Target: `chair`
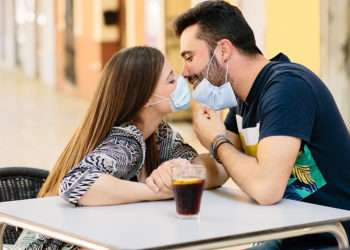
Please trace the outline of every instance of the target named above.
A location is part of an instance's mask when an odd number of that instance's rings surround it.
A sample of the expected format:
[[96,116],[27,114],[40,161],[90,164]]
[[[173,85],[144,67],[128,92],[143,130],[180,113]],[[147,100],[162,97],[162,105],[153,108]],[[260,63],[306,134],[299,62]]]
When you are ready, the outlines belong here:
[[[28,199],[36,197],[42,185],[47,177],[49,173],[47,170],[40,169],[27,167],[0,167],[0,202],[8,201],[21,200]],[[22,229],[16,228],[11,226],[7,226],[5,230],[4,236],[3,240],[4,244],[14,244],[22,231]]]

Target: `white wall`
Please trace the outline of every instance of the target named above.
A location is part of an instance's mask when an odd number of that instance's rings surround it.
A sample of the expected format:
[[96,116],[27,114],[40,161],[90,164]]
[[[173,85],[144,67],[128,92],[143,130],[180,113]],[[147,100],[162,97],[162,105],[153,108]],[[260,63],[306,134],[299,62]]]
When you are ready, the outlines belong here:
[[256,43],[259,49],[263,52],[264,52],[265,48],[266,26],[266,15],[265,0],[254,1],[248,0],[237,0],[236,2],[254,33],[256,41]]
[[16,17],[17,31],[16,35],[17,43],[17,50],[19,61],[21,67],[24,71],[27,76],[31,77],[35,77],[37,73],[36,40],[35,10],[35,0],[16,0]]

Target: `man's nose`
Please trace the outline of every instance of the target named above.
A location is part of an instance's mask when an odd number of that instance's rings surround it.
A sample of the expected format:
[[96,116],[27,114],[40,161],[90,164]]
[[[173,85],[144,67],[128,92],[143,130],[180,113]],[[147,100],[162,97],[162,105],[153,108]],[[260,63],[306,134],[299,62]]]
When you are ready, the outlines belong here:
[[182,74],[187,80],[190,76],[190,71],[189,71],[187,66],[185,65],[184,65],[182,70]]

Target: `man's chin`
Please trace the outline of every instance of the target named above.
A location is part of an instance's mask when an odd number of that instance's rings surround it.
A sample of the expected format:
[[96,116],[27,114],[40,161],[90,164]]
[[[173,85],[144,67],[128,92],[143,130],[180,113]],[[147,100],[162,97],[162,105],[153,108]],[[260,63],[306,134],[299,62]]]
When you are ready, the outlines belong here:
[[193,87],[194,90],[199,84],[200,84],[201,80],[202,79],[197,79],[191,82],[191,83]]

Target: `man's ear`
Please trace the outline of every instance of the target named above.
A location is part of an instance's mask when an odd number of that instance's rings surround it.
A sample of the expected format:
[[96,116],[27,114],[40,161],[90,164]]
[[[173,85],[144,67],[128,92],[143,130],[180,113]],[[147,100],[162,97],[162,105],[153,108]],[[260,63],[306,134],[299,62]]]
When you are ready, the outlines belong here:
[[222,62],[222,63],[226,63],[231,57],[234,52],[234,47],[230,40],[226,39],[221,39],[218,43],[218,56],[221,58]]

